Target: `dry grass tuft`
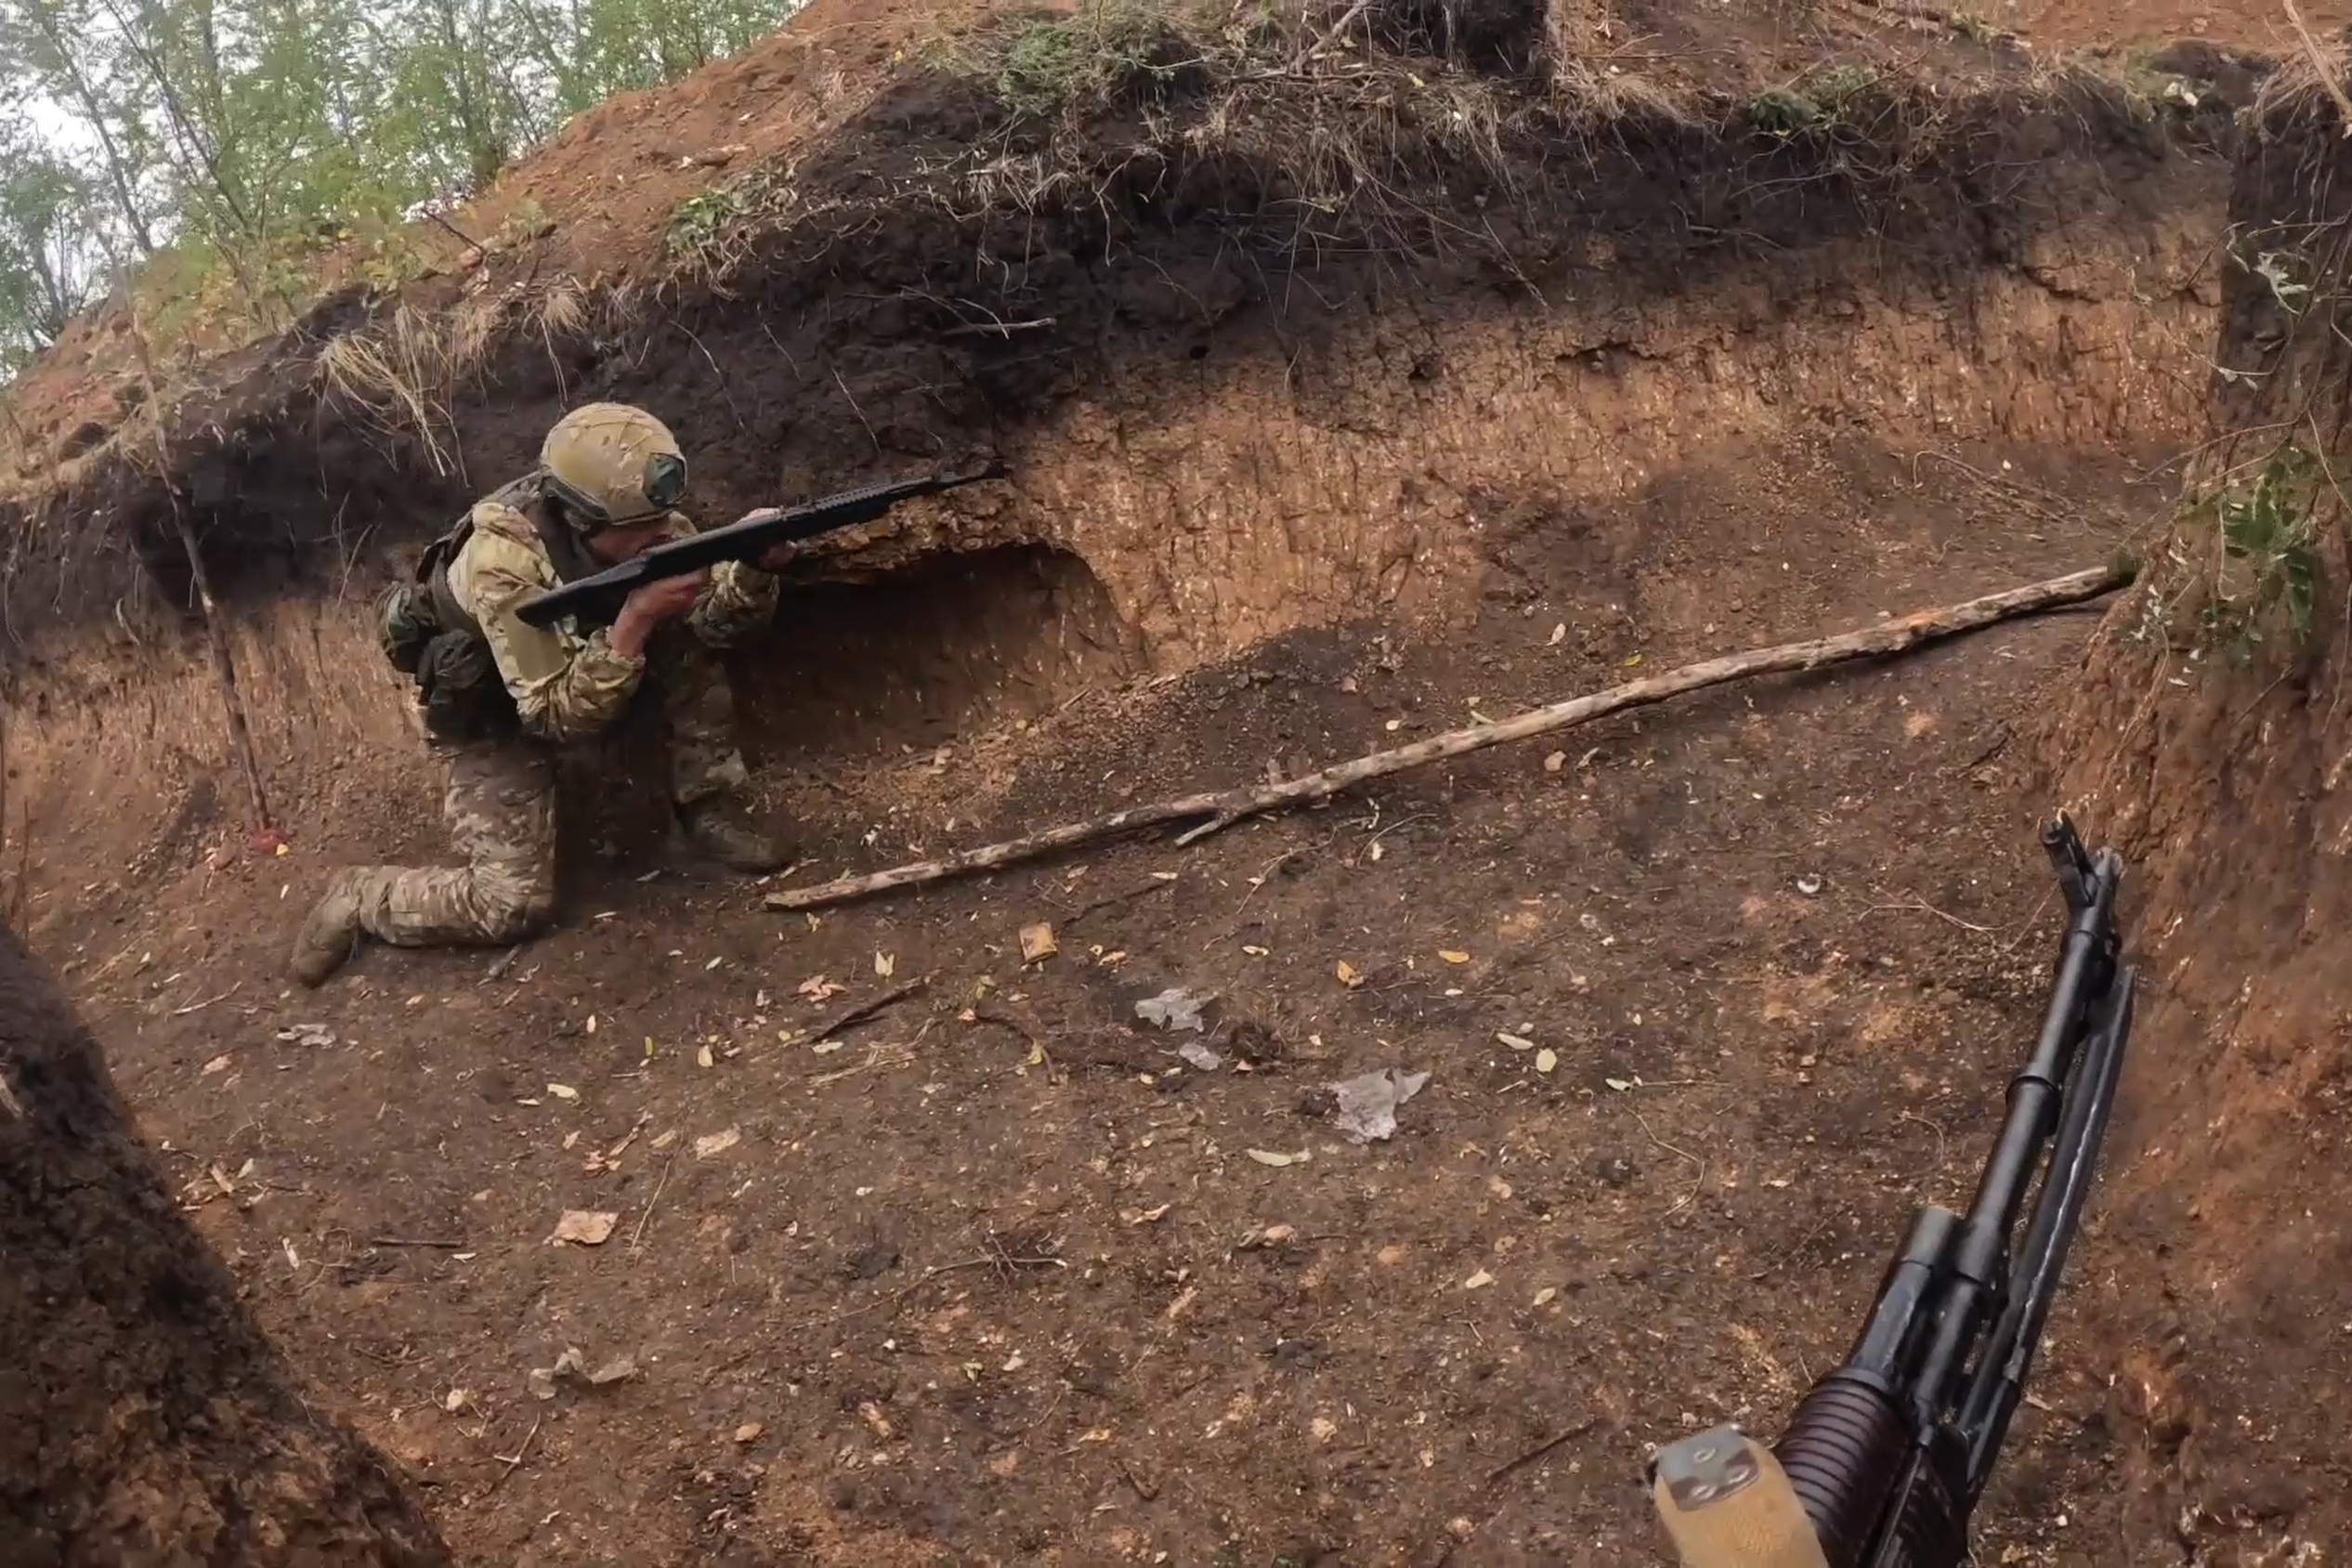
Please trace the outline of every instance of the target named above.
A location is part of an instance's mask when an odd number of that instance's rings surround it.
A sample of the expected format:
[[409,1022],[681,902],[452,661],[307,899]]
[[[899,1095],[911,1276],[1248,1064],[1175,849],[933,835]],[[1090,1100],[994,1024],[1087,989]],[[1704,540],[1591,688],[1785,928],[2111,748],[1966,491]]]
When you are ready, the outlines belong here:
[[422,444],[427,462],[437,475],[453,472],[454,430],[449,407],[459,376],[478,366],[490,348],[490,331],[472,317],[474,339],[461,354],[456,319],[434,316],[403,303],[383,327],[340,334],[329,341],[317,358],[317,375],[332,399],[391,433],[408,432]]

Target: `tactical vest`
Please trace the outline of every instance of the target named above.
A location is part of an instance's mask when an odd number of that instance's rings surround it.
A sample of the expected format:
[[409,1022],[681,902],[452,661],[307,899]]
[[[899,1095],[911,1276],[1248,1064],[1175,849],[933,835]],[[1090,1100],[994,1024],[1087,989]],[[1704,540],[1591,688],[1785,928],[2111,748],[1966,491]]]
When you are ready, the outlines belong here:
[[[475,507],[471,508],[425,549],[412,581],[394,584],[378,602],[379,640],[389,663],[413,680],[427,732],[438,738],[458,741],[507,738],[521,732],[520,715],[477,621],[460,605],[449,581],[449,568],[473,533]],[[578,537],[550,514],[541,477],[535,473],[512,482],[475,504],[500,503],[529,517],[561,582],[574,581],[599,568]]]

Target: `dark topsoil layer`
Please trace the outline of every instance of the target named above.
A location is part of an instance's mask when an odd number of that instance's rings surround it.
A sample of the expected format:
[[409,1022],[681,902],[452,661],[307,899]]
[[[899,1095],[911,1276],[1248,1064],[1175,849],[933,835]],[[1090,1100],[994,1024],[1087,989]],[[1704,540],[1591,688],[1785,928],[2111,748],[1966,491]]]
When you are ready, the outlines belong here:
[[[372,307],[350,296],[322,308],[300,333],[255,353],[228,389],[180,411],[170,491],[139,468],[108,463],[79,490],[17,520],[4,610],[19,659],[46,646],[39,634],[153,599],[184,608],[191,598],[174,512],[184,507],[203,542],[217,592],[231,607],[346,581],[362,540],[361,580],[388,568],[383,552],[426,538],[480,490],[525,465],[563,407],[593,396],[645,402],[687,436],[706,516],[997,451],[1019,463],[1025,436],[1115,363],[1280,356],[1311,415],[1348,417],[1317,378],[1318,356],[1343,333],[1373,330],[1384,311],[1435,324],[1528,291],[1591,313],[1605,354],[1612,319],[1631,329],[1644,300],[1742,282],[1767,317],[1885,287],[1894,272],[1963,298],[1989,270],[2023,270],[2037,236],[2088,221],[2127,234],[2213,199],[2214,162],[2255,77],[2241,58],[2187,46],[2163,62],[2205,85],[2197,109],[2149,103],[2094,76],[1942,97],[1914,87],[1866,87],[1823,124],[1788,135],[1759,128],[1752,104],[1706,127],[1627,121],[1578,136],[1505,95],[1498,162],[1406,133],[1372,168],[1386,184],[1340,183],[1339,211],[1301,217],[1300,176],[1282,150],[1308,111],[1276,98],[1244,112],[1218,140],[1186,141],[1210,104],[1176,90],[1171,123],[1139,150],[1136,126],[1102,122],[1082,137],[1007,127],[1000,106],[967,81],[928,73],[903,83],[796,169],[800,219],[758,235],[720,287],[691,288],[565,337],[516,331],[447,397],[437,464],[414,427],[321,395],[312,358],[330,334],[366,328]],[[972,196],[978,146],[1059,174],[1021,201]],[[454,306],[458,281],[445,279],[410,304]],[[974,325],[1050,318],[1052,329],[995,334]],[[1343,126],[1368,142],[1378,124]]]

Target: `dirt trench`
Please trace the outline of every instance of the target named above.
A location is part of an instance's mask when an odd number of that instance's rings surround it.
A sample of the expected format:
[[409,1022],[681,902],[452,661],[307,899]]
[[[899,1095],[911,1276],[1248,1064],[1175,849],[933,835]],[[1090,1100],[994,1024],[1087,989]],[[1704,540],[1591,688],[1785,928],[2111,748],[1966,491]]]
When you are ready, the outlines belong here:
[[[2049,750],[2051,765],[2089,812],[2111,822],[2139,861],[2145,971],[2161,979],[2163,1002],[2142,1035],[2101,1279],[2102,1308],[2129,1351],[2117,1383],[2136,1509],[2208,1553],[2266,1546],[2276,1561],[2306,1541],[2333,1545],[2352,1533],[2344,1474],[2319,1425],[2319,1411],[2347,1362],[2344,1282],[2348,1215],[2338,1184],[2351,1007],[2343,986],[2344,856],[2351,843],[2343,795],[2346,538],[2342,493],[2324,474],[2306,490],[2286,490],[2290,535],[2266,545],[2217,513],[2189,513],[2163,540],[2150,579],[2117,609]],[[2333,333],[2343,316],[2345,206],[2340,119],[2314,77],[2302,72],[2264,98],[2230,203],[2257,268],[2228,289],[2217,350],[2219,440],[2200,464],[2189,494],[2244,500],[2296,450],[2326,467],[2345,440],[2345,358]],[[2249,559],[2312,573],[2299,610],[2274,587],[2255,606],[2237,558],[2251,542]],[[2261,255],[2302,269],[2280,289],[2261,275]]]
[[[803,578],[836,582],[744,673],[761,751],[823,766],[940,740],[961,712],[1040,712],[1080,690],[1231,659],[1281,634],[1373,617],[1427,634],[1494,595],[1531,597],[1493,546],[1557,518],[1595,605],[1631,594],[1703,595],[1737,537],[1704,545],[1670,580],[1641,577],[1663,545],[1598,520],[1696,452],[1865,428],[1891,451],[1993,440],[2037,455],[2097,447],[2163,463],[2200,427],[2203,344],[2221,278],[2203,213],[2219,198],[2221,101],[2174,123],[2079,86],[2045,98],[1992,93],[1864,180],[1853,151],[1640,131],[1548,150],[1580,176],[1563,186],[1543,162],[1454,171],[1492,243],[1339,250],[1269,238],[1264,173],[1210,163],[1047,214],[957,215],[909,198],[855,237],[786,238],[715,294],[572,342],[524,336],[423,427],[383,421],[266,365],[196,421],[170,491],[125,465],[97,494],[113,527],[72,549],[21,552],[7,599],[17,647],[19,801],[50,841],[71,820],[163,817],[219,753],[220,697],[182,609],[193,601],[174,514],[193,515],[268,765],[300,802],[302,760],[399,745],[405,721],[361,612],[375,589],[479,490],[527,464],[546,425],[583,397],[640,400],[685,433],[706,516],[990,452],[1011,462],[1011,483],[917,507],[812,560]],[[921,79],[885,98],[823,156],[852,187],[957,145],[972,111],[960,85]],[[811,647],[863,622],[913,630],[864,636],[878,671],[869,709],[798,675]]]
[[[590,394],[644,400],[684,435],[707,515],[992,449],[1013,474],[810,561],[773,638],[735,667],[758,779],[825,873],[1195,786],[1284,772],[1729,647],[1807,634],[2102,560],[2164,508],[2209,427],[2209,366],[2228,285],[2227,100],[2168,118],[2077,94],[2001,97],[1874,181],[1782,144],[1623,129],[1494,189],[1448,187],[1450,232],[1492,224],[1493,246],[1270,248],[1248,170],[1213,165],[1038,216],[907,203],[859,240],[777,244],[729,283],[581,341],[512,344],[428,430],[356,418],[264,367],[163,490],[118,479],[119,547],[13,583],[9,775],[37,941],[103,1023],[127,1091],[266,1324],[380,1446],[422,1478],[451,1541],[477,1561],[1631,1562],[1657,1548],[1630,1486],[1645,1442],[1731,1415],[1769,1427],[1843,1345],[1908,1206],[1967,1182],[2038,1006],[2047,942],[2027,752],[2092,634],[2083,617],[2033,622],[1882,668],[1767,683],[1175,851],[1155,843],[803,922],[669,859],[651,795],[574,782],[563,928],[516,956],[372,953],[316,998],[286,992],[274,967],[305,896],[332,865],[441,854],[435,794],[360,610],[399,554],[528,454],[559,408]],[[2007,1561],[2170,1561],[2181,1539],[2123,1457],[2138,1432],[2104,1328],[2144,1324],[2130,1219],[2058,1318],[2042,1403],[1990,1506],[1986,1550]],[[163,525],[174,503],[197,512],[289,855],[241,856],[217,693],[183,621]],[[837,172],[909,169],[964,133],[968,103],[917,79],[827,152]],[[1394,1144],[1343,1144],[1313,1111],[1319,1082],[1384,1064],[1433,1070]],[[1130,1024],[1133,999],[1175,983],[1219,989],[1213,1072]],[[2222,1495],[2212,1541],[2326,1537],[2321,1499]],[[524,1378],[571,1346],[635,1374],[540,1401]],[[807,1028],[910,973],[931,988],[820,1051]],[[545,1245],[557,1212],[612,1210],[627,1229],[598,1250]],[[1044,917],[1063,952],[1024,968],[1014,932]],[[2256,1486],[2265,1466],[2240,1453],[2218,1484]]]

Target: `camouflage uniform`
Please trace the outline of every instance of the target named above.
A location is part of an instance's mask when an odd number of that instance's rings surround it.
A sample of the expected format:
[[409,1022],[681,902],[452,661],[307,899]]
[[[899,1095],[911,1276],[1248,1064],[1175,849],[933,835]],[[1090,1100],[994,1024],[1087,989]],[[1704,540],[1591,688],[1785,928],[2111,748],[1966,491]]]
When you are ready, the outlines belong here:
[[[521,720],[521,735],[499,740],[432,744],[449,766],[443,813],[464,866],[452,869],[364,868],[341,874],[340,888],[357,900],[359,930],[387,943],[409,947],[513,942],[544,927],[555,912],[556,858],[555,748],[605,732],[629,710],[643,685],[657,686],[670,731],[671,795],[680,808],[691,808],[745,789],[749,776],[734,735],[733,697],[714,649],[734,646],[771,621],[778,593],[775,577],[741,563],[722,563],[684,622],[658,633],[644,659],[615,653],[603,628],[587,633],[530,627],[515,613],[517,604],[559,583],[562,576],[530,517],[495,498],[473,508],[471,534],[450,565],[447,582],[459,606],[478,624]],[[682,513],[668,515],[673,538],[694,531]]]

